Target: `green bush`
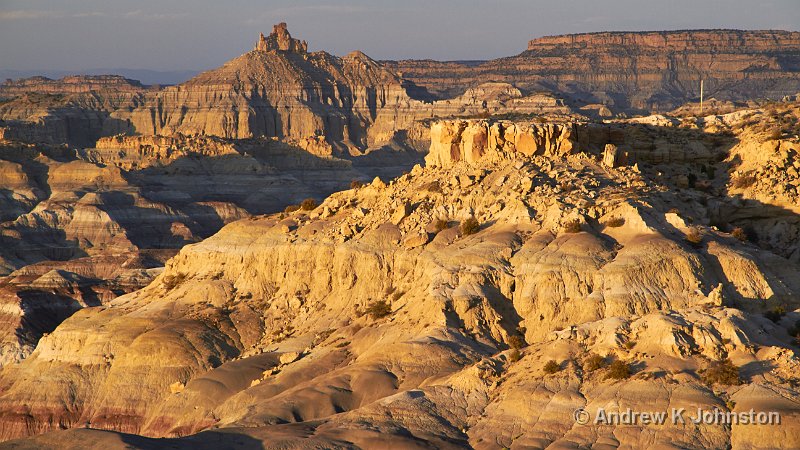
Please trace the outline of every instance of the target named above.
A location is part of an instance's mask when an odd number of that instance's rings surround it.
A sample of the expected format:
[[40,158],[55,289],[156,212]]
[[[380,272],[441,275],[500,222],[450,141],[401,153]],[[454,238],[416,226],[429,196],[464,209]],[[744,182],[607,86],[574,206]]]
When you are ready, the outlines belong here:
[[442,189],[441,186],[438,181],[433,181],[423,185],[421,188],[423,190],[432,193],[442,193]]
[[370,315],[373,319],[377,319],[385,317],[391,314],[392,311],[391,306],[387,301],[383,300],[378,300],[373,302],[366,308],[365,313]]
[[735,227],[731,233],[733,237],[743,242],[747,241],[748,238],[746,233],[743,228],[739,227]]
[[698,245],[703,241],[703,237],[699,227],[691,227],[686,234],[685,239],[689,242],[694,245]]
[[461,222],[460,226],[460,230],[462,235],[466,236],[474,234],[478,232],[480,228],[478,221],[473,217],[471,217]]
[[591,372],[595,371],[606,366],[606,359],[599,355],[592,353],[586,360],[584,366],[584,370]]
[[169,275],[165,276],[162,282],[166,290],[171,290],[183,283],[186,278],[186,274],[182,273],[179,273],[175,275]]
[[702,374],[702,378],[703,382],[710,386],[714,384],[731,385],[738,385],[742,383],[739,374],[739,368],[732,363],[729,359],[719,361],[713,362]]
[[558,372],[561,371],[561,366],[556,361],[552,360],[549,360],[545,365],[543,369],[545,373],[549,374],[553,374]]
[[778,306],[769,311],[763,314],[765,317],[776,323],[778,323],[786,314],[785,308],[782,306]]
[[437,233],[442,231],[446,229],[448,227],[448,223],[446,220],[442,219],[437,219],[434,223],[434,228]]
[[575,219],[568,222],[564,224],[563,231],[566,233],[577,233],[581,231],[581,224],[579,220]]
[[788,331],[789,335],[798,338],[800,338],[800,320],[798,320],[794,325],[794,326],[788,329]]
[[300,208],[305,211],[310,211],[315,209],[318,205],[316,201],[312,198],[308,198],[304,200],[300,203]]
[[630,378],[631,372],[629,364],[619,360],[615,360],[609,365],[607,374],[606,375],[606,379],[620,380]]
[[749,172],[739,176],[732,181],[732,187],[739,189],[745,189],[751,186],[756,183],[757,179],[755,175]]
[[511,348],[515,349],[519,349],[525,346],[525,342],[524,339],[519,336],[515,335],[511,335],[508,340],[508,344]]

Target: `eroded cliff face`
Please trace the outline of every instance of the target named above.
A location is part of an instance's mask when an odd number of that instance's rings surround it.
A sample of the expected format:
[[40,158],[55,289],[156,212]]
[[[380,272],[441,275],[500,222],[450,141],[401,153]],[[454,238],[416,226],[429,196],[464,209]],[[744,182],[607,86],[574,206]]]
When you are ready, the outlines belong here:
[[377,175],[394,177],[420,159],[414,152],[393,151],[388,155],[375,155],[370,160],[356,164],[324,154],[317,155],[273,139],[229,141],[219,138],[177,135],[169,136],[116,136],[100,139],[95,148],[77,149],[15,143],[0,144],[0,293],[2,332],[0,336],[0,366],[18,361],[31,353],[41,335],[51,332],[60,322],[82,307],[106,304],[116,297],[144,287],[159,273],[165,261],[182,247],[212,235],[226,223],[252,215],[283,210],[286,205],[297,204],[307,198],[320,198],[349,186],[352,180],[368,180]]
[[[394,143],[409,145],[404,136],[414,129],[418,121],[435,117],[470,116],[504,113],[547,113],[568,114],[572,112],[557,95],[545,93],[526,95],[509,83],[485,82],[454,98],[436,101],[381,64],[357,50],[341,58],[322,52],[307,53],[307,44],[291,37],[283,22],[268,36],[260,35],[254,50],[179,85],[160,89],[149,89],[119,77],[69,77],[56,81],[39,77],[2,84],[0,95],[8,100],[0,105],[0,138],[28,142],[92,147],[98,139],[116,134],[169,136],[175,134],[213,136],[229,139],[275,137],[307,149],[310,140],[322,140],[321,144],[330,148],[328,155],[360,155],[369,150]],[[316,154],[320,145],[310,145]]]
[[634,110],[667,111],[700,97],[700,78],[705,81],[706,98],[741,101],[762,98],[777,99],[800,92],[800,33],[782,31],[699,30],[695,31],[644,32],[611,32],[544,37],[530,41],[527,50],[515,56],[474,64],[447,63],[419,61],[401,61],[387,65],[419,85],[439,94],[449,96],[459,94],[466,88],[488,80],[509,82],[526,91],[550,91],[569,97],[576,105],[603,104],[616,111]]
[[[215,427],[196,436],[157,441],[94,430],[64,431],[7,444],[21,449],[52,443],[149,448],[240,445],[264,448],[464,447],[481,448],[612,444],[627,447],[797,447],[800,424],[796,342],[789,334],[800,306],[799,266],[759,242],[745,242],[711,223],[710,204],[724,201],[731,178],[725,174],[678,187],[700,164],[726,164],[725,155],[744,155],[743,141],[754,129],[720,138],[712,132],[709,118],[683,128],[630,124],[637,133],[680,139],[708,134],[706,151],[685,150],[683,159],[649,163],[607,157],[582,144],[579,124],[514,123],[492,124],[488,122],[434,124],[432,142],[452,158],[445,163],[416,168],[387,184],[381,181],[331,195],[317,209],[239,220],[199,243],[184,247],[149,286],[100,308],[84,308],[43,339],[28,359],[0,371],[0,431],[5,439],[63,428],[88,427],[175,438]],[[770,410],[783,414],[779,428],[735,424],[581,425],[574,422],[576,408],[651,411],[699,408],[727,411]],[[732,378],[708,378],[725,358],[737,367]],[[769,321],[762,313],[780,305],[790,314]],[[615,379],[607,366],[614,360],[631,372]],[[454,147],[453,133],[474,137]],[[644,146],[640,153],[658,154],[657,147]]]

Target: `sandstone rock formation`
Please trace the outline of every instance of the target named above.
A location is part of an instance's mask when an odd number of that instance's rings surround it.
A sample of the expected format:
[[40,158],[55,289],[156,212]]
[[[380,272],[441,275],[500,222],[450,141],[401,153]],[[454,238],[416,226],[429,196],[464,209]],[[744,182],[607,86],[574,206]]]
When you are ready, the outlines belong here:
[[285,51],[299,53],[307,53],[307,42],[293,39],[288,31],[286,23],[281,23],[274,26],[272,32],[268,37],[264,37],[262,32],[254,49],[256,51]]
[[[727,189],[739,189],[748,197],[760,195],[758,184],[737,188],[735,161],[743,171],[758,158],[793,168],[797,137],[786,133],[775,139],[777,151],[764,155],[753,143],[763,122],[788,123],[797,105],[782,106],[734,130],[735,117],[700,118],[669,127],[616,121],[603,124],[490,121],[446,121],[432,125],[431,164],[398,177],[335,193],[314,208],[235,221],[204,241],[183,248],[150,285],[101,307],[81,309],[42,339],[29,357],[0,371],[0,434],[6,439],[53,431],[41,436],[5,443],[5,448],[32,448],[56,444],[78,448],[216,448],[471,448],[616,447],[793,448],[799,446],[800,400],[795,322],[800,318],[799,262],[781,255],[789,248],[741,238],[713,223],[716,206],[738,202]],[[581,424],[575,422],[575,410],[623,412],[628,408],[640,411],[773,411],[781,414],[780,426],[705,424]],[[608,143],[627,148],[632,159],[612,169],[600,161]],[[677,187],[678,175],[698,177],[683,188]]]
[[176,135],[170,136],[115,136],[99,139],[95,148],[77,149],[15,143],[0,144],[0,301],[3,305],[0,365],[21,360],[31,352],[42,335],[48,333],[78,308],[106,304],[118,296],[141,288],[151,281],[166,260],[183,246],[212,235],[225,224],[243,217],[282,210],[287,204],[297,204],[306,198],[323,198],[330,193],[345,188],[354,180],[396,176],[419,159],[414,152],[392,151],[390,162],[379,158],[355,164],[329,155],[317,156],[283,142],[266,139],[231,142],[220,138]]
[[0,105],[0,137],[18,141],[91,147],[98,139],[118,134],[141,135],[207,135],[232,139],[274,137],[289,141],[304,148],[309,144],[315,154],[357,155],[400,140],[402,145],[414,145],[401,139],[421,120],[439,117],[513,113],[571,113],[557,95],[546,93],[525,95],[509,83],[484,83],[455,98],[431,102],[431,97],[358,50],[341,58],[322,52],[307,53],[307,44],[291,37],[285,23],[280,23],[268,37],[260,36],[254,50],[230,61],[219,68],[205,72],[183,84],[158,90],[147,88],[119,77],[70,77],[57,81],[38,78],[6,83],[0,87],[0,97],[9,99]]

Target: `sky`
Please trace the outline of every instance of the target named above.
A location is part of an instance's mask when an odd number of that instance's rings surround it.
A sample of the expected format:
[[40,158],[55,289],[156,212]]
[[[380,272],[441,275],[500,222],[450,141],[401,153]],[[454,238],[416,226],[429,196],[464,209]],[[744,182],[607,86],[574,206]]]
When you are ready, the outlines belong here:
[[81,70],[97,68],[123,68],[161,70],[203,70],[215,67],[251,49],[260,31],[268,33],[274,24],[285,21],[294,37],[309,41],[309,50],[324,50],[340,56],[358,48],[375,59],[422,59],[457,60],[488,59],[516,54],[524,50],[529,39],[546,35],[600,31],[630,30],[635,31],[704,28],[777,29],[796,30],[800,27],[800,0],[490,0],[349,0],[339,1],[317,0],[271,1],[240,0],[0,0],[0,70]]

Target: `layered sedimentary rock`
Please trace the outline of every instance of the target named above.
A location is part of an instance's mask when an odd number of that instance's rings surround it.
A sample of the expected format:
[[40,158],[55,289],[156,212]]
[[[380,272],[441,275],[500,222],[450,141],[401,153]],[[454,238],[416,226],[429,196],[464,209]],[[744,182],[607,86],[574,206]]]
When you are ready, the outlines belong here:
[[374,148],[400,141],[404,145],[404,135],[414,128],[416,121],[433,117],[468,116],[504,113],[571,113],[556,95],[544,93],[527,96],[508,83],[484,83],[455,98],[432,102],[429,96],[362,52],[356,51],[340,58],[322,51],[309,53],[305,42],[291,37],[285,23],[280,23],[269,36],[260,35],[254,50],[179,85],[160,90],[148,89],[119,77],[71,77],[56,81],[39,78],[6,83],[0,87],[0,96],[9,98],[0,108],[0,137],[15,140],[91,147],[100,138],[122,133],[132,135],[208,135],[231,139],[275,137],[305,148],[311,147],[313,153],[357,155]]
[[[711,204],[729,201],[728,157],[743,156],[754,126],[719,139],[707,117],[683,128],[630,124],[640,133],[683,138],[708,134],[705,152],[688,149],[681,159],[608,165],[600,161],[605,148],[582,147],[578,124],[505,123],[502,143],[486,121],[464,125],[461,134],[486,130],[486,140],[473,136],[469,149],[486,149],[475,157],[461,145],[448,163],[415,168],[406,175],[333,194],[315,209],[235,221],[199,244],[184,247],[149,286],[102,307],[81,309],[46,337],[26,360],[0,371],[0,431],[5,439],[65,428],[80,428],[7,443],[7,449],[52,445],[113,448],[192,448],[241,446],[245,448],[433,448],[620,447],[792,448],[799,445],[800,413],[794,324],[800,304],[800,266],[758,242],[743,240],[712,223]],[[772,411],[781,414],[780,426],[708,423],[622,424],[575,423],[575,410],[621,412],[634,411]],[[679,178],[713,162],[719,173],[679,188]],[[453,150],[454,139],[447,134],[432,135],[432,146]],[[517,148],[516,135],[540,137]],[[795,145],[798,138],[783,135],[779,141]],[[712,126],[721,127],[731,119],[722,117]],[[174,439],[149,439],[117,432]],[[452,121],[432,128],[447,131]]]
[[368,181],[376,176],[394,177],[420,160],[418,154],[401,149],[375,153],[355,163],[325,155],[314,155],[301,148],[271,139],[242,140],[234,142],[219,138],[177,135],[169,136],[114,136],[100,139],[94,148],[77,149],[13,143],[0,146],[0,293],[2,332],[0,336],[0,365],[18,361],[30,353],[42,335],[51,331],[64,319],[80,308],[105,304],[117,296],[139,289],[150,283],[165,260],[183,246],[208,237],[225,224],[251,215],[277,211],[308,198],[323,198],[330,193],[347,187],[354,180]]
[[699,30],[693,31],[639,32],[610,32],[544,37],[530,41],[527,50],[515,56],[479,63],[404,61],[387,64],[406,78],[433,92],[448,96],[459,94],[466,88],[488,80],[509,82],[526,91],[549,91],[567,95],[576,105],[603,104],[616,111],[633,110],[670,110],[688,101],[699,99],[700,79],[704,80],[706,97],[722,100],[745,100],[761,98],[781,99],[784,95],[796,95],[800,87],[800,33],[783,31]]

